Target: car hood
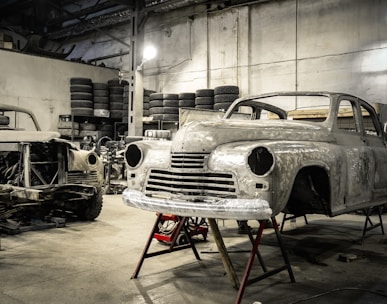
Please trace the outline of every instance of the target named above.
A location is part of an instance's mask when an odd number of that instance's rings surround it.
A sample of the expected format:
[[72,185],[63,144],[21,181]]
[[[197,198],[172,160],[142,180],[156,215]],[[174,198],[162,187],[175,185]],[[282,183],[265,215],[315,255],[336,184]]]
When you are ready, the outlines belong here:
[[58,132],[40,131],[26,131],[6,130],[0,130],[0,142],[47,142],[60,137],[60,135]]
[[209,153],[220,144],[242,141],[271,140],[276,141],[286,140],[287,141],[312,141],[316,142],[320,141],[329,142],[335,141],[328,128],[320,124],[308,122],[285,120],[270,120],[254,121],[221,119],[214,121],[193,121],[182,126],[176,134],[173,141],[172,152],[178,153],[181,152],[194,152]]

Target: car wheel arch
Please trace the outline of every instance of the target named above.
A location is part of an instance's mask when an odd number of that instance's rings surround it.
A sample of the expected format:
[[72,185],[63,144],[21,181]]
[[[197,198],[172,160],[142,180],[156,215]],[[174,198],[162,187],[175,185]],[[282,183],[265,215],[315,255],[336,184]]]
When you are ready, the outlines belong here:
[[331,183],[328,170],[324,167],[319,165],[309,165],[299,169],[299,170],[295,176],[293,182],[288,198],[288,200],[283,212],[298,215],[303,215],[313,213],[324,214],[330,216],[331,214]]

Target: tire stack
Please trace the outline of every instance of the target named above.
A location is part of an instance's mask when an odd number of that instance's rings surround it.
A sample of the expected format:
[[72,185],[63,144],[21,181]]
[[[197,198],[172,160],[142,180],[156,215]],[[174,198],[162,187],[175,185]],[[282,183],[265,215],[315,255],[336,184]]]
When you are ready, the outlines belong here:
[[113,119],[122,121],[123,117],[123,100],[124,86],[129,84],[125,81],[121,81],[117,79],[113,79],[115,80],[109,80],[108,82],[109,94],[109,99],[110,117]]
[[179,96],[178,94],[174,94],[166,93],[167,94],[163,94],[163,109],[162,120],[165,121],[169,121],[174,122],[179,121]]
[[77,122],[71,121],[71,116],[70,114],[68,115],[59,115],[59,121],[57,125],[58,131],[62,136],[78,136],[80,131],[79,130],[79,123]]
[[105,136],[112,138],[113,138],[114,132],[114,126],[107,120],[102,120],[102,118],[99,122],[99,123],[97,126],[98,134],[99,132],[99,137],[101,138]]
[[182,92],[184,93],[179,93],[179,107],[185,107],[194,108],[195,106],[195,100],[196,94],[194,93],[190,93]]
[[96,125],[87,121],[84,122],[79,124],[79,136],[83,137],[88,136],[96,136]]
[[128,123],[128,118],[129,114],[128,114],[129,96],[129,85],[125,85],[124,87],[123,94],[123,113],[122,122],[124,123]]
[[152,93],[149,97],[149,113],[153,120],[174,121],[179,121],[179,94],[163,93]]
[[226,111],[229,107],[233,101],[239,98],[239,86],[226,85],[225,86],[221,86],[215,87],[214,92],[214,109],[217,110],[222,111]]
[[154,91],[145,89],[144,88],[143,103],[143,117],[148,117],[150,116],[149,109],[150,95],[157,92]]
[[94,116],[97,117],[104,117],[108,118],[110,116],[109,107],[109,94],[108,85],[105,83],[93,83],[93,90],[94,112]]
[[90,117],[94,115],[93,100],[93,89],[92,80],[88,78],[77,78],[75,77],[70,79],[71,106],[71,111],[72,115],[79,116],[86,116]]
[[149,97],[149,116],[152,117],[153,120],[162,120],[163,118],[163,98],[164,94],[162,93],[151,93]]
[[212,89],[198,89],[200,90],[196,90],[195,97],[195,108],[206,109],[213,109],[214,105],[214,90]]
[[0,116],[0,125],[4,126],[8,126],[10,121],[9,117],[8,116],[4,116],[3,114],[1,115]]

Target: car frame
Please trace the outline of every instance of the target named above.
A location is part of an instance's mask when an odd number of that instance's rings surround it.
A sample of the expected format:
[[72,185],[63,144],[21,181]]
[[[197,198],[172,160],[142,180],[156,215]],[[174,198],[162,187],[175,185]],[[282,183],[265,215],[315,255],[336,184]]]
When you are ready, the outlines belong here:
[[[123,201],[127,205],[147,210],[191,216],[240,219],[267,219],[282,212],[300,215],[315,213],[333,216],[369,207],[381,205],[387,203],[387,151],[384,130],[374,107],[362,99],[351,94],[328,92],[276,92],[241,98],[234,101],[221,119],[193,121],[183,124],[171,141],[142,140],[131,143],[126,148],[127,175],[128,187],[123,194]],[[246,114],[241,109],[250,109]]]
[[99,216],[102,206],[103,165],[98,155],[92,151],[84,151],[79,149],[71,142],[61,138],[59,132],[47,131],[42,131],[34,114],[29,110],[16,106],[0,104],[0,221],[22,214],[26,217],[44,218],[54,210],[61,210],[67,212],[71,212],[80,219],[87,220],[92,220]]

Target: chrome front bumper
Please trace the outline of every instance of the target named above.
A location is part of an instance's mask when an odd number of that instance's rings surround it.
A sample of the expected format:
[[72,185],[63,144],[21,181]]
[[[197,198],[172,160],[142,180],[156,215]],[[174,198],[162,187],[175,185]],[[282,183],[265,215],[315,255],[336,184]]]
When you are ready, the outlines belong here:
[[272,211],[267,201],[258,199],[220,199],[215,201],[203,202],[193,202],[185,200],[179,200],[175,198],[169,199],[170,198],[147,197],[142,192],[135,190],[125,189],[122,196],[123,201],[126,205],[144,210],[175,215],[191,217],[216,218],[242,220],[262,220],[271,219]]

